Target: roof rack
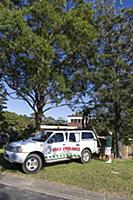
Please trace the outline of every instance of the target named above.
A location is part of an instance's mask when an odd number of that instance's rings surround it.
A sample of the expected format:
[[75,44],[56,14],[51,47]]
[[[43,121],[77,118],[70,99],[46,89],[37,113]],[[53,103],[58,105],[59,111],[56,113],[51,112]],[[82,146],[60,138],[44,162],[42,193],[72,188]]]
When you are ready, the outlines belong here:
[[61,131],[69,131],[73,130],[76,131],[80,130],[83,131],[81,130],[88,131],[92,131],[94,130],[87,129],[83,129],[79,127],[69,126],[65,126],[59,125],[61,126],[53,125],[41,125],[41,127],[39,127],[43,130],[50,131],[58,131],[56,130]]
[[60,126],[56,125],[41,125],[40,129],[41,128],[42,129],[51,130],[55,129],[53,130],[75,130],[79,129],[79,128],[75,126],[76,127],[72,126],[66,126],[58,125]]

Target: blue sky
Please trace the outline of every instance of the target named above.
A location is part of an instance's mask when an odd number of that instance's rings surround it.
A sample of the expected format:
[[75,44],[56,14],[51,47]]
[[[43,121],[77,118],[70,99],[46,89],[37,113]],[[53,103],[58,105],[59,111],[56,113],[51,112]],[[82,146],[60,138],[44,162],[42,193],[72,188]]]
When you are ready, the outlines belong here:
[[124,0],[122,1],[124,6],[128,7],[132,7],[133,5],[133,0]]
[[[26,102],[18,100],[16,100],[9,98],[9,100],[7,102],[7,110],[13,112],[17,112],[15,113],[20,114],[24,115],[25,114],[29,116],[33,112],[26,103]],[[68,115],[72,114],[72,112],[68,107],[64,106],[65,107],[56,108],[49,111],[44,114],[47,116],[51,116],[57,119],[58,117],[62,117],[62,118],[66,119]],[[121,6],[132,7],[133,5],[133,0],[123,0],[123,5]]]

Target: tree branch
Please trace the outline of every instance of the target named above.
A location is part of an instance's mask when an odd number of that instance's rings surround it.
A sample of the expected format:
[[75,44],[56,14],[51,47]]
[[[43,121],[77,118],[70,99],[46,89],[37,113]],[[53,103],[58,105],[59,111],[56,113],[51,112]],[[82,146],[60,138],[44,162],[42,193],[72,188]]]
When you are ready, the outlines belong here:
[[[15,85],[9,84],[7,80],[5,78],[4,80],[9,87],[10,88],[12,88],[10,89],[17,91],[15,92],[19,94],[18,95],[23,99],[21,99],[18,97],[15,98],[14,96],[14,99],[25,100],[30,107],[31,107],[33,111],[35,111],[35,107],[33,103],[34,103],[31,99],[27,98],[26,95],[23,94],[22,91],[18,90],[16,86],[15,88]],[[28,96],[31,97],[31,95]]]
[[63,104],[58,106],[56,105],[57,106],[52,106],[48,108],[43,110],[43,113],[49,110],[54,108],[66,106],[70,106],[72,104],[68,103],[70,104],[67,103],[65,103]]

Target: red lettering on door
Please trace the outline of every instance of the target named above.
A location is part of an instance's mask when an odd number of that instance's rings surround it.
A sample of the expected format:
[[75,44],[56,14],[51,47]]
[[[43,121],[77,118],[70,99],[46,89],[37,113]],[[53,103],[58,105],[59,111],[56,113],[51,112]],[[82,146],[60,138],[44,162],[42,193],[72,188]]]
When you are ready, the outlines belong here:
[[63,147],[63,151],[80,151],[80,147]]
[[51,150],[53,151],[55,152],[56,151],[61,151],[63,149],[60,147],[56,147]]

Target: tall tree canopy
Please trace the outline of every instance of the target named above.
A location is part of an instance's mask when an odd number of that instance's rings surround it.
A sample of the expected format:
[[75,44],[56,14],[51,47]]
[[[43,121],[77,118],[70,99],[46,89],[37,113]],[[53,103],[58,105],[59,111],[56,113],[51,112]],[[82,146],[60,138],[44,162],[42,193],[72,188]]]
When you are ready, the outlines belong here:
[[117,9],[113,1],[107,0],[103,0],[102,3],[99,1],[97,1],[97,12],[94,19],[100,30],[100,35],[98,39],[95,44],[97,51],[94,63],[94,74],[92,82],[93,82],[93,107],[89,109],[97,119],[100,118],[100,123],[103,127],[107,127],[107,130],[113,130],[116,140],[116,148],[117,156],[119,156],[119,147],[118,145],[120,137],[128,136],[129,130],[129,126],[131,130],[132,119],[131,121],[132,112],[133,98],[132,92],[133,90],[133,37],[133,8],[125,9],[127,8]]
[[89,3],[75,0],[73,4],[70,6],[71,1],[65,0],[31,0],[23,1],[7,0],[5,1],[1,1],[0,6],[0,54],[2,65],[1,65],[5,81],[9,87],[16,91],[16,95],[26,101],[35,113],[36,119],[36,127],[39,128],[42,118],[42,113],[52,107],[46,107],[46,105],[59,105],[65,99],[69,100],[77,93],[85,90],[86,83],[80,76],[81,73],[86,74],[86,67],[81,62],[87,58],[94,56],[92,49],[92,41],[96,38],[97,34],[96,28],[94,26],[92,20],[93,12]]

